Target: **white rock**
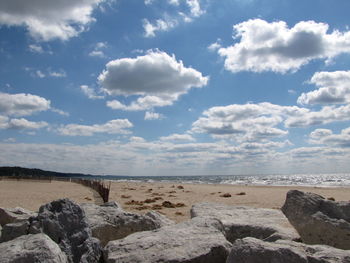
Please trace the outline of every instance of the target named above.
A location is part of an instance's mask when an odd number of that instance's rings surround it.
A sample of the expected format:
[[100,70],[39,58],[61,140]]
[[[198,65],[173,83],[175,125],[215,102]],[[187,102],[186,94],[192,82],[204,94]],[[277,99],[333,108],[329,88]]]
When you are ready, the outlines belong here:
[[267,242],[253,238],[243,238],[245,239],[240,239],[233,243],[232,249],[226,263],[267,263],[271,262],[282,263],[350,263],[350,251],[346,250],[342,250],[323,245],[306,245],[301,243],[285,240],[279,240],[275,242]]
[[104,258],[106,263],[115,263],[119,262],[128,263],[152,263],[156,262],[171,263],[178,263],[182,262],[191,263],[225,263],[231,244],[225,238],[222,232],[223,228],[222,224],[216,219],[204,218],[196,218],[176,225],[166,226],[156,230],[140,232],[132,234],[123,239],[109,242],[104,250]]
[[350,249],[350,202],[337,202],[326,200],[321,196],[316,194],[303,192],[295,190],[292,190],[287,193],[287,197],[285,203],[282,208],[282,210],[290,222],[296,229],[299,233],[304,243],[313,244],[324,244],[343,249]]
[[44,234],[37,234],[33,235],[26,235],[22,236],[10,241],[6,242],[0,244],[0,263],[38,263],[40,262],[45,263],[68,263],[67,258],[56,243],[52,241],[49,237]]
[[174,222],[155,212],[150,212],[145,215],[136,214],[124,211],[118,206],[102,205],[102,206],[91,204],[82,204],[81,206],[85,212],[89,225],[92,231],[92,235],[100,240],[102,245],[106,245],[109,241],[123,238],[131,234],[136,232],[156,229],[166,225],[174,224]]
[[31,217],[34,216],[38,215],[37,214],[33,212],[20,207],[15,207],[17,208],[0,208],[0,225],[2,226],[6,225],[5,224],[18,222],[27,220]]
[[225,228],[225,234],[227,239],[231,242],[233,242],[237,239],[248,237],[253,237],[264,240],[270,241],[274,241],[278,239],[296,240],[299,239],[299,235],[289,223],[287,219],[280,210],[257,208],[242,206],[231,206],[222,204],[208,203],[200,203],[192,206],[191,211],[191,217],[210,217],[215,218],[221,221]]

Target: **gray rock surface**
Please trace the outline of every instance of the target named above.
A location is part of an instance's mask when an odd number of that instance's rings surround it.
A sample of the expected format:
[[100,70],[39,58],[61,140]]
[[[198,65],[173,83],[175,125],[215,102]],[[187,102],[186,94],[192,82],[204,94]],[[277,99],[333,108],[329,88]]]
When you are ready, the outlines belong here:
[[192,206],[191,211],[191,217],[210,217],[215,218],[221,221],[225,228],[225,234],[227,239],[231,242],[246,237],[253,237],[268,241],[274,241],[278,239],[297,240],[299,236],[295,229],[290,225],[287,219],[280,210],[256,208],[243,206],[231,206],[222,204],[208,203],[200,203]]
[[102,245],[105,246],[109,241],[123,238],[135,232],[151,230],[159,228],[166,225],[174,224],[174,222],[155,212],[149,212],[145,215],[141,215],[127,212],[121,209],[119,205],[111,205],[108,203],[100,206],[93,204],[82,204],[81,206],[85,212],[89,225],[92,231],[92,235],[100,240]]
[[36,216],[37,214],[31,211],[25,209],[23,208],[17,207],[15,208],[8,208],[10,209],[4,208],[0,208],[0,225],[2,226],[6,225],[5,224],[18,222],[27,220],[32,216]]
[[67,258],[56,243],[52,241],[49,237],[44,234],[37,234],[33,235],[26,235],[22,236],[10,241],[6,242],[0,244],[0,262],[3,263],[68,263]]
[[10,223],[3,226],[5,227],[3,227],[0,239],[0,243],[9,241],[18,237],[24,235],[28,234],[29,226],[29,220],[15,223]]
[[182,262],[191,263],[218,263],[225,262],[231,245],[226,239],[223,234],[223,226],[218,220],[209,218],[197,218],[174,225],[166,226],[156,230],[140,232],[132,234],[123,239],[109,242],[104,250],[104,258],[106,263],[114,263],[118,262],[129,263],[139,263],[137,262],[148,263],[160,262],[167,263],[178,263]]
[[84,212],[80,206],[68,199],[60,199],[47,204],[40,207],[38,216],[30,219],[30,223],[29,233],[33,233],[33,234],[42,232],[48,235],[52,240],[58,244],[61,249],[67,256],[69,262],[83,262],[81,263],[90,262],[98,262],[101,257],[101,249],[100,242],[96,239],[92,237],[91,229],[90,229]]
[[285,240],[279,240],[275,242],[267,242],[253,238],[238,239],[233,245],[226,263],[270,263],[346,263],[350,262],[350,251],[342,250],[327,246],[321,245],[304,245],[306,244]]
[[350,249],[350,202],[337,202],[326,200],[321,196],[316,194],[303,192],[295,190],[292,190],[287,193],[287,197],[285,203],[282,208],[283,213],[285,214],[290,222],[296,229],[299,233],[304,243],[313,244],[324,244],[343,249]]

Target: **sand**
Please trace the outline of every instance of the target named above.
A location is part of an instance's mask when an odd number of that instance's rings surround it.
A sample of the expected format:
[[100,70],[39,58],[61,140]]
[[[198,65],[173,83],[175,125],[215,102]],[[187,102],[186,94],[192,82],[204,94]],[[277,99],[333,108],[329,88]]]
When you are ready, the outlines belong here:
[[[140,213],[145,213],[150,210],[155,210],[165,215],[169,218],[177,222],[181,222],[190,218],[190,209],[193,204],[201,202],[211,202],[222,203],[230,205],[245,205],[255,207],[279,209],[284,203],[287,191],[291,189],[317,193],[327,198],[331,197],[338,201],[346,201],[350,200],[350,188],[321,188],[317,187],[273,186],[248,186],[226,185],[190,184],[154,183],[119,182],[113,182],[111,188],[110,201],[117,201],[125,210]],[[16,181],[0,180],[0,207],[5,207],[9,208],[18,206],[35,211],[43,204],[59,198],[69,198],[79,203],[89,202],[100,204],[101,200],[94,191],[84,186],[75,183],[55,181],[49,182],[27,181]],[[177,207],[163,207],[163,201],[169,206],[175,205]]]

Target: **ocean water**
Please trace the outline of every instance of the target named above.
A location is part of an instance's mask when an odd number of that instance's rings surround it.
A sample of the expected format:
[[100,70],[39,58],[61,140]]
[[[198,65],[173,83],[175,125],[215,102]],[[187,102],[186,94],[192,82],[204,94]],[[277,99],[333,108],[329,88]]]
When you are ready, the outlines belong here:
[[158,182],[177,183],[212,184],[221,184],[244,185],[287,186],[291,185],[298,186],[330,187],[350,187],[350,174],[344,174],[302,174],[280,175],[235,175],[201,176],[103,176],[106,180],[130,182]]

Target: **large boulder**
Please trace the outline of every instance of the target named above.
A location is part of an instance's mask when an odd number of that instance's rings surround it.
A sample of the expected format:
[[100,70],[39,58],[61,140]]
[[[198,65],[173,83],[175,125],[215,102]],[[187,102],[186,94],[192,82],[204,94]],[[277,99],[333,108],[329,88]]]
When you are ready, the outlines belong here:
[[275,242],[267,242],[253,238],[243,238],[235,241],[226,263],[265,263],[269,262],[298,263],[343,263],[350,262],[350,251],[342,250],[327,246],[321,245],[306,245],[301,243],[285,240],[279,240]]
[[182,262],[191,263],[218,263],[225,262],[231,245],[226,239],[223,234],[223,226],[218,220],[209,218],[196,218],[176,225],[166,226],[156,230],[140,232],[132,234],[123,239],[109,242],[104,250],[104,258],[106,263],[114,263],[118,262],[129,263],[136,263],[140,262],[145,263],[161,262],[166,263],[178,263]]
[[37,234],[33,235],[26,235],[22,236],[10,241],[6,242],[0,244],[0,263],[36,263],[40,262],[51,263],[68,263],[67,258],[56,243],[52,241],[49,237],[44,234]]
[[26,221],[24,221],[15,223],[11,223],[4,225],[4,226],[1,233],[0,239],[0,243],[9,241],[18,237],[24,235],[28,234],[29,226],[30,224],[28,220]]
[[0,208],[0,225],[2,226],[6,225],[5,224],[18,222],[27,220],[31,217],[34,216],[38,215],[37,214],[33,212],[20,207],[15,207],[17,208]]
[[109,241],[123,238],[135,232],[151,230],[159,228],[166,225],[174,224],[174,222],[155,212],[149,212],[145,215],[141,215],[127,212],[121,209],[117,204],[113,205],[107,203],[102,205],[88,204],[82,204],[81,206],[85,212],[89,225],[92,231],[92,235],[100,240],[102,245],[105,246]]
[[287,193],[287,197],[285,203],[282,208],[282,210],[290,222],[296,229],[299,233],[303,242],[310,244],[324,244],[343,249],[350,249],[350,202],[338,202],[326,200],[321,196],[313,193],[306,193],[296,190],[292,190]]
[[255,208],[243,206],[231,206],[222,204],[208,203],[200,203],[192,206],[191,211],[191,217],[211,217],[220,220],[224,226],[226,238],[231,242],[246,237],[253,237],[268,241],[274,241],[278,239],[297,240],[299,239],[299,235],[289,223],[287,219],[280,210],[272,209]]
[[29,233],[33,233],[33,234],[42,232],[48,235],[53,241],[57,243],[63,252],[67,255],[68,261],[76,263],[79,262],[85,263],[92,262],[98,262],[101,257],[101,249],[100,242],[96,239],[92,237],[91,229],[90,229],[84,212],[80,206],[68,199],[60,199],[47,204],[40,207],[38,216],[30,219]]

